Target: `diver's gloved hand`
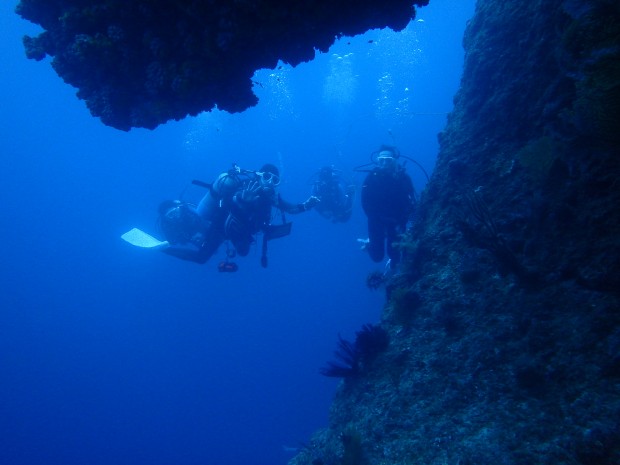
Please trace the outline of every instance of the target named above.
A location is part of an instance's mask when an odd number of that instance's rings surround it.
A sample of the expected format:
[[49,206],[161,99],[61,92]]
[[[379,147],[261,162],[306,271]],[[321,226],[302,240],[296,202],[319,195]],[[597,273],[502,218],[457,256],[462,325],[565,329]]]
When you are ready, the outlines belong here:
[[304,210],[308,210],[312,208],[321,201],[320,200],[319,198],[315,196],[310,196],[303,204]]
[[250,203],[256,200],[259,194],[261,187],[259,181],[253,181],[248,184],[246,188],[241,191],[240,196],[240,200],[247,203]]

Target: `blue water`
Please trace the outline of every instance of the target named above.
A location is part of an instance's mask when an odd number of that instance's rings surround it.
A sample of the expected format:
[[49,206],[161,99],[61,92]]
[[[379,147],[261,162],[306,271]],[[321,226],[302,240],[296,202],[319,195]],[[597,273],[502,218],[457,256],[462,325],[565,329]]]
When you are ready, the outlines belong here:
[[[106,127],[90,115],[83,104],[45,62],[26,60],[20,37],[39,30],[14,14],[15,0],[0,4],[0,145],[1,238],[3,250],[0,274],[0,464],[60,464],[67,465],[180,464],[247,465],[284,464],[293,455],[283,447],[299,447],[314,431],[327,425],[329,408],[339,380],[319,376],[319,370],[332,356],[339,333],[350,340],[363,323],[378,323],[385,295],[364,286],[367,274],[381,268],[361,252],[355,239],[367,236],[358,198],[351,222],[333,225],[314,212],[294,216],[293,235],[270,243],[268,270],[259,266],[260,250],[238,260],[238,273],[218,273],[216,266],[224,251],[202,266],[130,246],[118,237],[134,226],[157,235],[156,208],[161,200],[178,197],[192,178],[209,181],[234,162],[253,170],[268,161],[279,165],[283,176],[282,196],[297,203],[310,195],[309,177],[323,164],[333,163],[359,184],[363,176],[352,171],[383,143],[395,144],[431,172],[438,149],[436,136],[443,126],[460,78],[462,59],[461,39],[466,20],[473,14],[473,1],[444,0],[420,10],[417,19],[404,32],[372,31],[361,37],[343,39],[311,63],[256,72],[259,105],[241,114],[212,113],[166,124],[153,131],[137,129],[127,133]],[[426,181],[420,169],[407,166],[419,192]],[[188,199],[202,194],[195,188],[185,192]]]

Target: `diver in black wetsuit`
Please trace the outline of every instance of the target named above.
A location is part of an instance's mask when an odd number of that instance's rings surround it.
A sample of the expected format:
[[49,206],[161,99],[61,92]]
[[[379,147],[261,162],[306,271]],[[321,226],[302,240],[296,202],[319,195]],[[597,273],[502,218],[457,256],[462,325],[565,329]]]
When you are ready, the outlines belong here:
[[[239,255],[246,256],[249,252],[250,246],[256,242],[255,236],[258,232],[263,232],[263,239],[261,261],[263,267],[267,267],[267,241],[281,237],[290,234],[291,223],[287,223],[284,217],[284,213],[296,214],[307,211],[320,202],[316,196],[310,196],[304,203],[294,204],[283,200],[276,188],[280,183],[279,171],[277,167],[271,164],[266,164],[244,181],[243,185],[225,205],[229,213],[224,224],[224,232],[226,239],[231,241]],[[282,217],[282,224],[272,224],[272,208],[279,210]]]
[[243,184],[239,169],[237,167],[220,174],[212,184],[195,181],[191,182],[208,190],[197,205],[179,200],[168,200],[161,203],[159,207],[159,225],[169,245],[161,250],[165,253],[181,259],[191,261],[202,264],[209,260],[225,240],[224,227],[224,222],[228,212],[223,206],[224,200],[232,196]]
[[[267,241],[290,234],[291,223],[285,221],[284,213],[300,213],[310,209],[320,201],[313,195],[301,204],[294,204],[284,201],[275,189],[280,183],[278,168],[268,163],[257,172],[238,169],[236,165],[230,170],[219,175],[215,182],[211,184],[195,181],[193,183],[209,189],[197,206],[180,200],[162,202],[159,209],[160,227],[169,245],[161,249],[165,253],[181,259],[204,264],[227,239],[233,244],[234,250],[227,249],[227,258],[217,266],[222,271],[236,271],[236,265],[228,260],[235,255],[246,256],[258,233],[263,232],[263,238],[261,262],[263,267],[267,267]],[[282,213],[282,224],[272,224],[272,210],[273,206]]]
[[368,173],[362,186],[361,195],[362,207],[368,218],[368,240],[364,241],[364,248],[369,254],[373,261],[378,262],[382,260],[386,252],[390,260],[390,265],[393,269],[400,261],[400,253],[392,244],[398,240],[398,236],[405,232],[407,223],[413,211],[415,204],[415,193],[411,179],[403,167],[398,162],[399,153],[395,147],[382,146],[376,156],[376,166]]
[[346,222],[351,218],[355,190],[355,186],[345,181],[340,171],[330,166],[324,166],[313,176],[312,185],[312,195],[320,199],[320,201],[315,208],[318,213],[325,218],[330,220],[335,223],[340,222]]

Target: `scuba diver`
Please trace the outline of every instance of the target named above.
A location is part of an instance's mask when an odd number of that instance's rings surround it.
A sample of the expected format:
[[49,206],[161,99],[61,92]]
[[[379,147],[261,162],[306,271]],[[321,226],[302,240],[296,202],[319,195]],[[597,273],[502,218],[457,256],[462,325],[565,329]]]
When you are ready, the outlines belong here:
[[[224,229],[224,222],[226,214],[222,207],[223,199],[233,194],[241,185],[241,181],[235,176],[236,170],[232,170],[219,175],[215,182],[208,184],[201,181],[193,180],[192,184],[205,188],[209,191],[203,196],[198,205],[178,200],[166,200],[159,205],[159,226],[168,244],[160,249],[165,253],[181,259],[191,261],[202,264],[209,260],[225,240]],[[227,266],[220,265],[220,270],[225,271],[236,271]],[[227,251],[226,265],[233,254]]]
[[389,259],[389,265],[393,270],[400,261],[400,252],[393,246],[400,234],[404,233],[408,222],[414,210],[416,202],[415,191],[410,177],[403,166],[398,161],[400,155],[396,147],[384,145],[371,155],[371,164],[376,166],[370,170],[358,169],[369,164],[360,166],[355,170],[368,172],[362,186],[361,197],[362,207],[368,218],[368,240],[358,239],[373,261],[379,262],[383,259],[386,252]]
[[312,184],[312,195],[320,199],[320,203],[317,204],[315,208],[318,213],[325,218],[330,220],[335,223],[340,222],[346,222],[351,218],[355,190],[355,186],[346,182],[342,175],[341,171],[336,169],[331,166],[324,166],[318,172],[314,174],[311,180]]
[[[225,207],[228,213],[224,223],[224,232],[226,239],[231,241],[237,253],[241,256],[246,256],[249,252],[250,246],[257,241],[255,237],[259,232],[263,233],[261,260],[261,265],[267,268],[267,245],[269,240],[280,238],[290,234],[292,223],[286,221],[284,213],[298,214],[307,211],[321,202],[316,196],[311,196],[302,203],[296,204],[285,201],[276,190],[280,182],[279,169],[274,164],[264,164],[258,172],[244,172],[245,178],[240,189],[237,190],[233,196],[225,201]],[[279,210],[282,220],[282,224],[272,224],[272,208]]]
[[[258,233],[263,232],[261,263],[263,267],[267,267],[267,241],[289,235],[292,223],[285,221],[284,213],[299,213],[309,210],[319,202],[318,198],[312,196],[302,203],[294,204],[284,201],[275,189],[280,183],[279,171],[275,165],[267,164],[258,171],[241,170],[236,164],[232,169],[219,175],[215,182],[211,184],[196,180],[191,182],[208,190],[197,205],[179,201],[166,201],[161,204],[159,210],[160,215],[159,224],[168,244],[161,248],[163,252],[181,259],[202,263],[206,262],[225,241],[231,241],[233,248],[227,248],[225,260],[219,263],[218,270],[225,272],[236,271],[238,267],[231,259],[237,255],[246,256]],[[282,224],[272,224],[272,206],[281,211]]]
[[195,205],[177,200],[166,200],[159,205],[159,226],[168,244],[160,249],[164,253],[181,259],[203,264],[215,253],[223,241],[223,230],[214,223],[206,220],[199,215]]

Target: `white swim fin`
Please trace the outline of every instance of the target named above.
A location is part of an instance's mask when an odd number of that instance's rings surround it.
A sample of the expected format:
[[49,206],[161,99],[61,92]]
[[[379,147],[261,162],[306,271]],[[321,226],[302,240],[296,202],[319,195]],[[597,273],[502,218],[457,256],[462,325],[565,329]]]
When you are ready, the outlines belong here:
[[168,241],[161,241],[146,233],[137,228],[134,228],[124,234],[120,237],[127,242],[135,246],[143,248],[153,248],[158,249],[166,247],[169,245]]

